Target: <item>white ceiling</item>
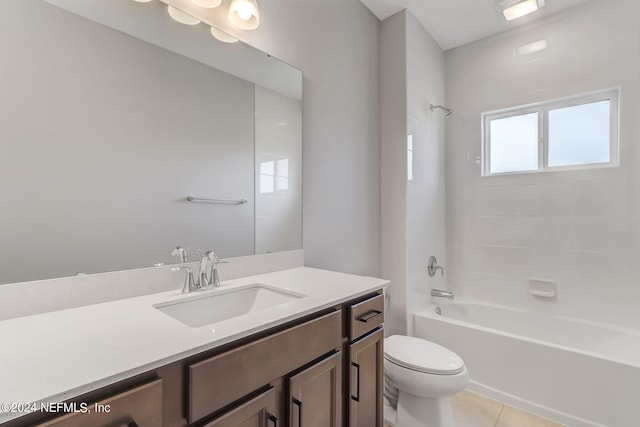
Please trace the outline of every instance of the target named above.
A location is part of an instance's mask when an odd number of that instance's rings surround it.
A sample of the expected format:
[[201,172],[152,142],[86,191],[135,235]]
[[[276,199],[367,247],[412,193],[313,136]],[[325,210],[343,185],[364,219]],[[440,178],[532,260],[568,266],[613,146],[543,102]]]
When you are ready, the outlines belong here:
[[505,21],[497,6],[498,0],[361,0],[381,21],[401,10],[406,8],[414,15],[440,46],[444,51],[509,29],[540,18],[554,14],[590,0],[546,0],[546,5],[531,15],[509,22]]

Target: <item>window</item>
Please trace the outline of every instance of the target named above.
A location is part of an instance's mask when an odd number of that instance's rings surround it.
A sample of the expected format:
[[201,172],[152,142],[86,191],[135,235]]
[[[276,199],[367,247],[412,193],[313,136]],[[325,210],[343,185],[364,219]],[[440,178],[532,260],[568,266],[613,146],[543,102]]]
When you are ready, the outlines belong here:
[[618,162],[618,89],[568,98],[486,113],[482,114],[483,133],[482,160],[483,176],[508,173],[535,172],[609,166],[616,166]]
[[266,161],[260,163],[259,186],[259,194],[272,193],[279,191],[288,190],[289,186],[289,161],[288,157],[283,159]]
[[407,178],[408,182],[412,182],[414,178],[413,171],[414,146],[413,145],[413,135],[408,135],[407,142]]

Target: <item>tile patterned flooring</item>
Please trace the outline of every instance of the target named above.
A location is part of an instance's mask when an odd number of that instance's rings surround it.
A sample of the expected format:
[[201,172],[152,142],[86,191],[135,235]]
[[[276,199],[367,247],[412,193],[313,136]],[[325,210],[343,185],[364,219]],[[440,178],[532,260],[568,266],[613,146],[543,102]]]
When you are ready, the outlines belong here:
[[562,427],[562,425],[539,417],[468,391],[464,391],[453,397],[452,402],[455,425],[457,427]]
[[471,392],[465,390],[453,397],[452,403],[455,427],[563,427],[562,425],[539,417]]

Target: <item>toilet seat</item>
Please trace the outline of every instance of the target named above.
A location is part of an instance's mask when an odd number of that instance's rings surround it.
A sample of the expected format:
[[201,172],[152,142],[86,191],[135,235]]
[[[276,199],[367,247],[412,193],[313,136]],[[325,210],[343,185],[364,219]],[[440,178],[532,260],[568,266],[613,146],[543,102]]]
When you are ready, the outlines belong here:
[[463,360],[455,353],[437,344],[419,338],[399,335],[395,335],[385,339],[384,346],[384,357],[390,362],[405,368],[424,373],[439,375],[455,375],[460,373],[465,369]]

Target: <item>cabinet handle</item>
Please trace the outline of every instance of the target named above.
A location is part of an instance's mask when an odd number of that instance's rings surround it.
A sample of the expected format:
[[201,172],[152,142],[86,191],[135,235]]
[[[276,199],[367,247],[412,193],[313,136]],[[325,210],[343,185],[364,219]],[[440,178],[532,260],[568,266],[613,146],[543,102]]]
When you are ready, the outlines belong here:
[[354,362],[351,362],[351,365],[356,368],[356,397],[352,393],[350,398],[357,402],[359,402],[360,392],[360,365]]
[[277,427],[278,418],[273,415],[267,413],[268,422],[269,421],[271,421],[273,423],[273,427]]
[[298,427],[302,427],[302,402],[299,400],[295,398],[292,398],[292,402],[298,407]]
[[383,315],[383,311],[373,310],[358,318],[357,320],[364,323],[367,323]]

